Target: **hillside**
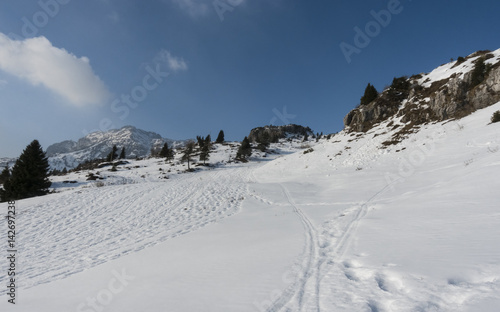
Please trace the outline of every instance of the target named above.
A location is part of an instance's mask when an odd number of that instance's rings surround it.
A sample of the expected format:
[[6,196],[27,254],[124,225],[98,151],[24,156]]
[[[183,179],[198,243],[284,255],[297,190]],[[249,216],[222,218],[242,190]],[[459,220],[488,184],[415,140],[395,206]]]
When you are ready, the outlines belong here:
[[[52,177],[54,194],[17,201],[18,249],[18,311],[229,311],[369,311],[373,312],[412,311],[497,311],[500,304],[500,210],[496,192],[500,187],[500,123],[489,123],[493,113],[500,110],[500,99],[490,103],[500,94],[496,80],[500,50],[470,55],[463,62],[446,64],[429,73],[403,79],[414,89],[385,91],[375,100],[352,111],[346,118],[346,128],[338,133],[313,139],[311,129],[295,125],[254,128],[248,136],[256,140],[250,162],[234,161],[239,142],[213,144],[208,166],[202,165],[196,152],[190,173],[178,152],[172,162],[157,158],[129,159],[113,167],[109,165]],[[463,85],[479,56],[489,55],[490,72],[482,82],[462,94],[463,103],[458,105],[454,85]],[[112,143],[127,141],[126,136],[116,135],[121,129],[105,140],[103,133],[89,137],[82,150],[102,152]],[[65,142],[50,148],[62,155],[79,155],[75,143]],[[264,137],[272,139],[266,152],[259,151],[256,143]],[[137,139],[147,145],[158,139],[154,134],[145,134]],[[0,271],[7,272],[8,262],[0,260]],[[11,308],[4,299],[0,304],[1,311]],[[7,284],[7,276],[0,274],[0,284]],[[7,219],[2,219],[0,227],[7,228]],[[0,212],[6,216],[6,206],[2,205]],[[4,288],[0,292],[4,298],[8,290]]]
[[[344,119],[344,123],[347,130],[357,132],[365,132],[371,129],[376,124],[387,121],[388,119],[399,120],[404,124],[395,135],[395,140],[404,135],[409,131],[425,123],[463,117],[477,110],[494,104],[500,100],[500,49],[495,51],[482,51],[474,53],[465,58],[445,64],[426,74],[421,74],[410,77],[395,78],[392,85],[388,87],[373,101],[366,105],[362,105],[351,111]],[[480,59],[484,60],[485,67],[481,77],[481,81],[472,82],[473,73],[477,63]]]

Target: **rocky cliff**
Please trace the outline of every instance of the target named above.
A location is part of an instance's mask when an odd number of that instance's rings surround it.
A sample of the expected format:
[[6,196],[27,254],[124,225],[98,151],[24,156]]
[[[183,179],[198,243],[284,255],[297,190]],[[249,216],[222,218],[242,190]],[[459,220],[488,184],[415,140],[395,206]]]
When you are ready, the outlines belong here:
[[[500,101],[500,49],[495,51],[483,51],[477,52],[465,58],[440,66],[430,73],[417,75],[408,78],[404,77],[395,80],[391,86],[379,94],[375,100],[366,105],[360,106],[348,113],[344,120],[346,130],[352,132],[367,132],[375,125],[392,117],[400,117],[402,123],[407,124],[401,129],[406,131],[415,126],[429,122],[463,117],[478,109],[486,107]],[[480,58],[485,62],[484,78],[475,86],[472,80],[472,75]]]
[[251,130],[248,139],[252,142],[256,142],[264,140],[271,142],[278,142],[279,139],[293,138],[297,138],[307,136],[313,136],[314,134],[312,130],[308,127],[300,126],[301,125],[289,124],[291,125],[277,126],[272,126],[258,127]]

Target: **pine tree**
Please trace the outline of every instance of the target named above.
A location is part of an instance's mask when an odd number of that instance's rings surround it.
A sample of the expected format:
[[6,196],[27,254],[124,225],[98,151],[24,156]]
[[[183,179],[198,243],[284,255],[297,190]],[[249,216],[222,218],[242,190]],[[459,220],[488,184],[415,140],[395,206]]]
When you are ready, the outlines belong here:
[[475,66],[472,72],[471,77],[471,88],[473,88],[478,85],[482,82],[484,81],[487,71],[484,57],[481,57],[476,61]]
[[225,138],[224,140],[224,132],[225,131],[221,130],[220,131],[217,138],[215,142],[216,143],[220,144],[224,142]]
[[192,157],[194,153],[195,143],[194,141],[188,141],[183,151],[182,161],[187,161],[188,163],[188,170],[192,170],[190,169],[190,165],[191,157]]
[[197,139],[197,143],[200,149],[202,148],[205,142],[205,138],[200,136],[197,136],[196,139]]
[[175,152],[174,154],[174,149],[172,148],[168,148],[167,151],[166,157],[165,155],[167,161],[172,161],[174,158]]
[[264,130],[257,136],[257,140],[258,145],[257,147],[260,151],[265,152],[269,146],[271,141],[271,137],[268,131]]
[[125,147],[122,147],[121,153],[120,154],[119,159],[124,159],[126,158]]
[[27,146],[14,165],[10,178],[4,183],[3,188],[0,192],[0,200],[2,201],[15,200],[48,194],[51,183],[49,180],[49,171],[50,167],[45,153],[37,140],[35,140]]
[[246,136],[241,143],[237,153],[236,158],[237,159],[243,160],[247,158],[252,155],[252,150],[250,142],[248,138]]
[[210,145],[209,143],[205,143],[201,149],[200,157],[200,161],[203,161],[204,164],[206,164],[206,161],[209,159],[210,155]]
[[174,157],[174,153],[173,148],[169,148],[168,143],[165,143],[162,148],[159,154],[160,157],[162,157],[166,158],[167,161],[171,161]]
[[10,167],[9,169],[8,163],[7,165],[2,171],[0,174],[0,184],[4,184],[10,177],[11,176],[10,171]]
[[118,150],[117,146],[115,144],[112,148],[112,150],[107,156],[107,161],[111,161],[110,162],[115,160],[118,156],[117,152]]
[[169,148],[167,143],[164,143],[164,144],[159,154],[160,157],[162,157],[166,158],[168,154]]
[[378,92],[374,86],[369,83],[366,88],[363,96],[361,99],[360,105],[366,105],[368,104],[377,98],[378,94]]

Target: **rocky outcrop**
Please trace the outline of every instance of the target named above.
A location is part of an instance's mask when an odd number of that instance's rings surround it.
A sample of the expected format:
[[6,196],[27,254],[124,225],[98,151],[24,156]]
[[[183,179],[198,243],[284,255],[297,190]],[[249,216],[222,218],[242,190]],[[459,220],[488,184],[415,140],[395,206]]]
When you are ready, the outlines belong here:
[[314,135],[313,131],[308,127],[304,127],[299,125],[291,124],[290,125],[278,126],[268,126],[255,128],[251,130],[248,139],[252,142],[256,142],[264,140],[271,142],[276,142],[280,139],[295,137],[311,136]]
[[[384,121],[394,116],[401,117],[402,123],[408,123],[412,126],[438,120],[445,120],[453,118],[461,118],[468,115],[476,110],[487,107],[500,101],[500,55],[497,50],[495,55],[486,50],[472,54],[466,58],[470,66],[464,66],[464,72],[453,72],[453,68],[461,64],[457,63],[444,65],[451,74],[441,80],[430,82],[419,75],[407,78],[409,90],[395,90],[390,87],[380,94],[377,99],[370,103],[356,108],[347,114],[344,119],[344,123],[346,130],[354,132],[365,132],[369,130],[376,124]],[[488,71],[484,80],[478,86],[471,87],[472,68],[479,56],[489,59],[493,59],[488,66]]]
[[474,88],[470,89],[471,72],[466,73],[463,79],[456,77],[452,78],[440,89],[430,96],[430,107],[440,121],[452,118],[461,118],[471,113],[476,110],[481,109],[500,101],[500,67],[497,66],[491,70],[485,80],[479,85]]
[[344,125],[349,128],[350,131],[359,132],[365,132],[372,128],[374,124],[378,123],[394,115],[398,110],[400,102],[392,102],[387,99],[382,95],[377,99],[367,105],[362,106],[355,109],[350,112],[344,119]]

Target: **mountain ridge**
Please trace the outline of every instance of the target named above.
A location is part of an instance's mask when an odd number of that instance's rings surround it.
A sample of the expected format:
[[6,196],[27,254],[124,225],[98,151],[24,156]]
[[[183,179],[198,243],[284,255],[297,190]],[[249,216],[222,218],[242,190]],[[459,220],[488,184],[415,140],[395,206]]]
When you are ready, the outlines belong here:
[[[493,51],[477,51],[466,57],[441,65],[429,73],[405,77],[395,78],[392,85],[380,92],[376,99],[365,105],[360,105],[348,113],[344,119],[344,129],[351,132],[367,132],[376,125],[392,118],[400,118],[403,123],[407,124],[403,131],[407,131],[416,126],[430,122],[464,117],[477,110],[494,104],[500,100],[500,49]],[[473,85],[472,78],[476,63],[482,57],[486,67],[485,78],[477,85]]]
[[91,133],[75,141],[71,140],[67,140],[57,143],[51,145],[47,148],[46,152],[51,168],[61,170],[65,168],[70,169],[74,168],[79,164],[88,160],[105,158],[115,144],[120,149],[125,147],[125,153],[127,158],[145,157],[150,153],[151,149],[157,149],[167,142],[170,146],[177,147],[182,145],[185,141],[164,138],[157,133],[140,129],[130,125],[117,129],[113,129],[105,132],[99,131]]

